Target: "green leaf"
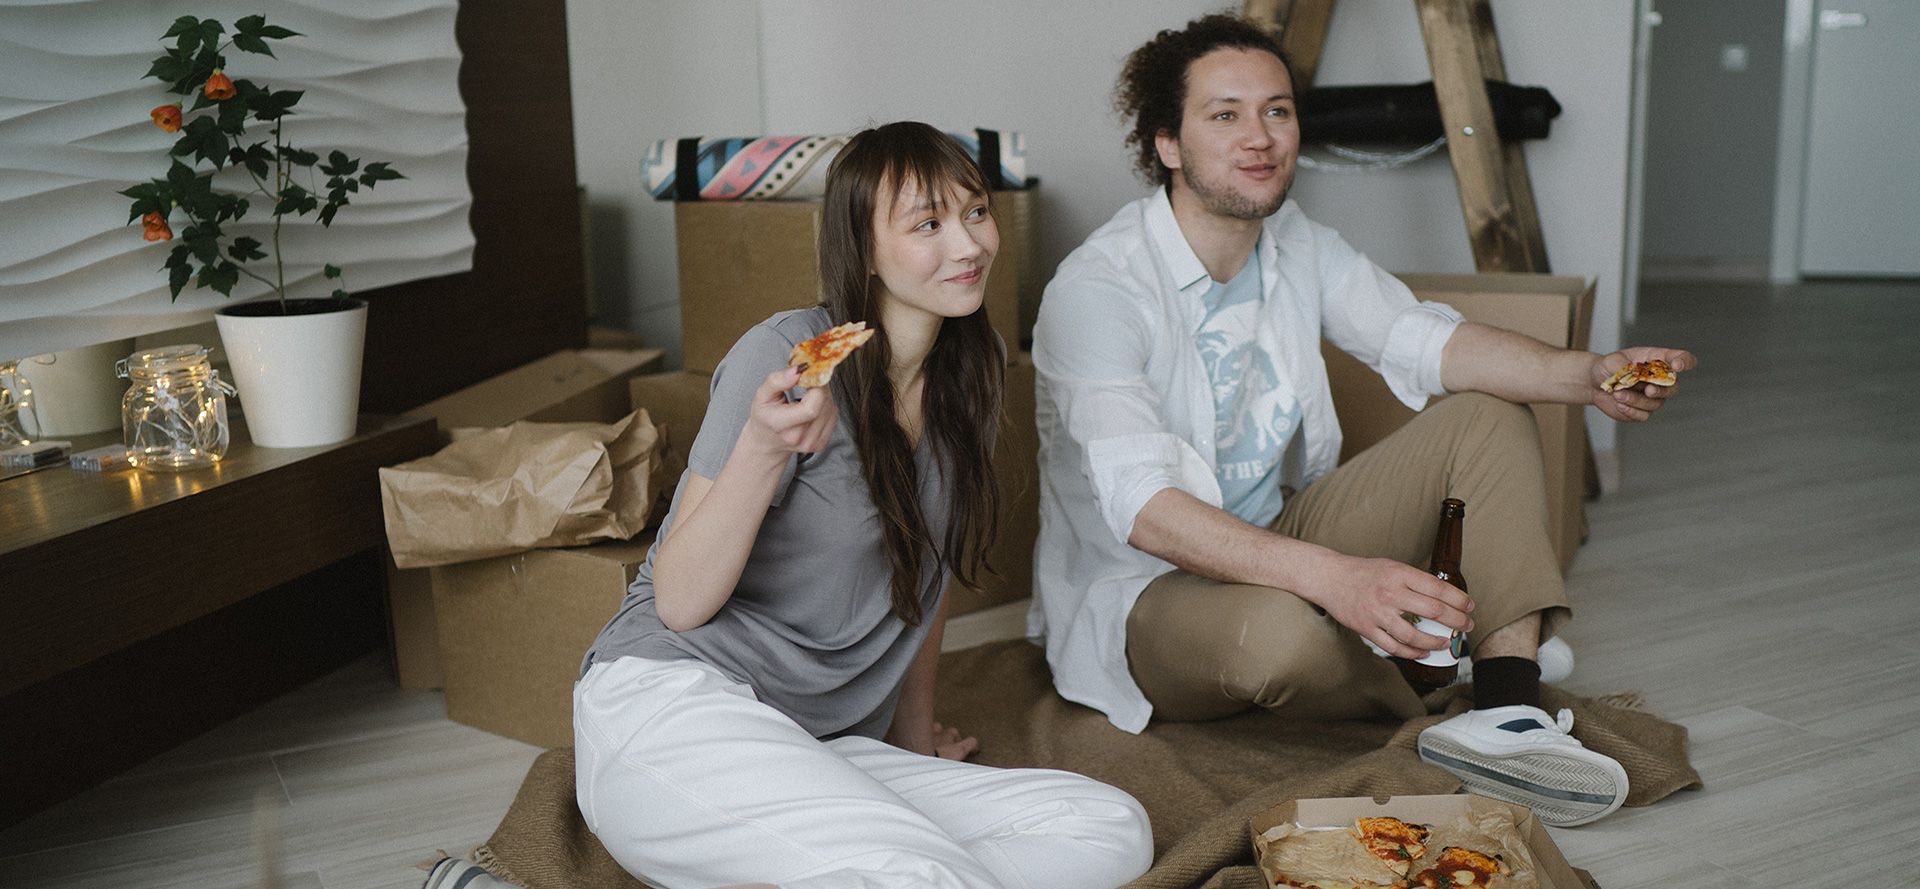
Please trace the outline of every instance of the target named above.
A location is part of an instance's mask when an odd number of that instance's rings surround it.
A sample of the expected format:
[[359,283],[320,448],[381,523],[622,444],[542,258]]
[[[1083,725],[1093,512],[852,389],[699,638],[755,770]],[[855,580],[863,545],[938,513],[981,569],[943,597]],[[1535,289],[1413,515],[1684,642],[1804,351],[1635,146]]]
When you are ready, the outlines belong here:
[[263,89],[247,98],[247,105],[260,120],[273,120],[288,114],[293,106],[297,104],[305,92],[298,90],[270,91]]
[[171,84],[184,78],[190,69],[190,61],[168,54],[155,59],[143,78],[150,77]]
[[259,32],[261,36],[271,39],[284,39],[297,36],[303,36],[300,32],[296,32],[281,26],[265,25]]
[[220,231],[217,225],[198,223],[185,229],[180,235],[180,239],[190,250],[194,258],[204,265],[213,263],[219,260],[219,237]]
[[318,217],[319,222],[325,227],[330,227],[331,222],[340,207],[345,205],[344,201],[330,201],[321,208]]
[[266,148],[266,143],[258,142],[247,147],[240,158],[234,162],[244,165],[255,177],[264,180],[270,175],[273,161],[273,153]]
[[230,144],[227,134],[223,132],[214,118],[209,116],[201,116],[188,121],[182,131],[182,135],[170,153],[174,155],[192,154],[196,159],[211,161],[217,170],[224,166]]
[[350,157],[340,150],[334,150],[328,154],[328,164],[320,167],[320,171],[330,176],[346,176],[355,173],[359,168],[360,162],[356,159]]
[[231,136],[238,137],[244,135],[247,124],[247,105],[238,101],[219,102],[218,119],[218,127]]
[[190,15],[178,17],[163,36],[163,39],[175,37],[190,30],[196,29],[198,25],[198,19]]
[[203,19],[199,24],[198,30],[202,44],[209,47],[217,47],[225,30],[221,23],[212,19]]
[[399,172],[391,169],[389,162],[374,162],[366,165],[360,176],[360,181],[371,189],[378,182],[406,178]]
[[231,292],[239,277],[239,267],[223,260],[216,263],[203,266],[200,272],[197,283],[201,287],[208,287],[224,295],[230,296]]
[[323,267],[323,276],[329,279],[341,279],[343,272],[338,266],[331,264],[325,264]]
[[238,260],[246,261],[266,258],[266,254],[261,248],[261,242],[251,237],[237,237],[228,248],[229,255]]
[[346,301],[350,296],[349,292],[343,288],[332,290],[332,298],[339,301]]
[[259,37],[255,35],[242,33],[236,33],[232,44],[234,48],[242,51],[269,56],[274,55],[270,47]]
[[180,161],[174,160],[167,173],[167,185],[177,193],[183,193],[191,189],[197,177],[193,169]]
[[265,21],[264,16],[256,14],[236,19],[234,23],[234,31],[236,35],[245,34],[258,34]]
[[309,167],[314,166],[319,160],[318,155],[314,152],[297,149],[284,145],[279,148],[279,155],[285,158],[295,165]]
[[121,190],[119,194],[133,199],[130,209],[129,224],[150,212],[160,212],[164,214],[171,209],[172,203],[170,193],[165,183],[156,181],[137,185]]
[[273,212],[277,215],[291,214],[302,215],[311,212],[318,206],[318,199],[296,184],[290,184],[280,192],[279,199]]
[[169,284],[172,298],[176,299],[192,275],[194,270],[191,264],[186,261],[186,247],[176,247],[166,266],[169,272]]

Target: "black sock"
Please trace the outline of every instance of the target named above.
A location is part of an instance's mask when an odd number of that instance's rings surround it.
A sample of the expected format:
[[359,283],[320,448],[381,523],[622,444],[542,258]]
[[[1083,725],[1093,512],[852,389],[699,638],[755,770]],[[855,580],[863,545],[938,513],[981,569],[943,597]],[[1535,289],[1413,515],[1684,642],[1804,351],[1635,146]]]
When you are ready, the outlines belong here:
[[1539,676],[1540,668],[1536,661],[1521,657],[1508,656],[1474,660],[1472,678],[1476,710],[1514,705],[1540,706]]

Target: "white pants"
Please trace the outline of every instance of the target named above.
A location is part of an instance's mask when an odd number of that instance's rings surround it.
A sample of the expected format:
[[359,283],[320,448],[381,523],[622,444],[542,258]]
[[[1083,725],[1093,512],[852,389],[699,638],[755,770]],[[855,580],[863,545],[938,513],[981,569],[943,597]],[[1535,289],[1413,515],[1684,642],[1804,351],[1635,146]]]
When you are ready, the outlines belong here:
[[689,889],[758,882],[796,889],[823,887],[1003,887],[1007,889],[1112,889],[1141,875],[1151,862],[1152,840],[1145,813],[1131,795],[1084,776],[1056,770],[995,768],[919,755],[869,738],[847,737],[822,742],[713,668],[696,660],[661,661],[630,657],[594,664],[574,689],[578,803],[586,822],[621,866],[661,889]]

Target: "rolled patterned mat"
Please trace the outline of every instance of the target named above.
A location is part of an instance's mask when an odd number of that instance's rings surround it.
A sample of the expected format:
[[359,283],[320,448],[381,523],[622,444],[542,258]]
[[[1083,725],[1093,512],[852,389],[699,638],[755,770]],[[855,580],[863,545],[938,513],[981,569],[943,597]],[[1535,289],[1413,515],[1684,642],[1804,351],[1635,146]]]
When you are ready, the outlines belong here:
[[[829,163],[852,134],[833,135],[773,136],[706,139],[699,137],[661,140],[653,144],[642,157],[641,172],[646,187],[657,200],[795,200],[821,197]],[[1022,133],[977,129],[969,133],[949,132],[981,166],[994,190],[1016,190],[1029,188]]]

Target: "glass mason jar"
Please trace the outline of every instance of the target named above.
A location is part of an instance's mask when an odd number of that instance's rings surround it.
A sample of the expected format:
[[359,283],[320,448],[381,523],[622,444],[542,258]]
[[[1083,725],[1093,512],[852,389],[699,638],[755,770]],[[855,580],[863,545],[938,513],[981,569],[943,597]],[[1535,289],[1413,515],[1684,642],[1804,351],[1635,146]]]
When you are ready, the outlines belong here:
[[142,469],[168,471],[197,469],[214,465],[227,453],[230,435],[225,396],[235,392],[208,363],[209,349],[193,343],[141,351],[116,364],[117,375],[131,383],[122,403],[123,430],[130,463]]
[[9,447],[40,439],[40,430],[34,406],[31,383],[19,373],[17,361],[0,361],[0,448]]

